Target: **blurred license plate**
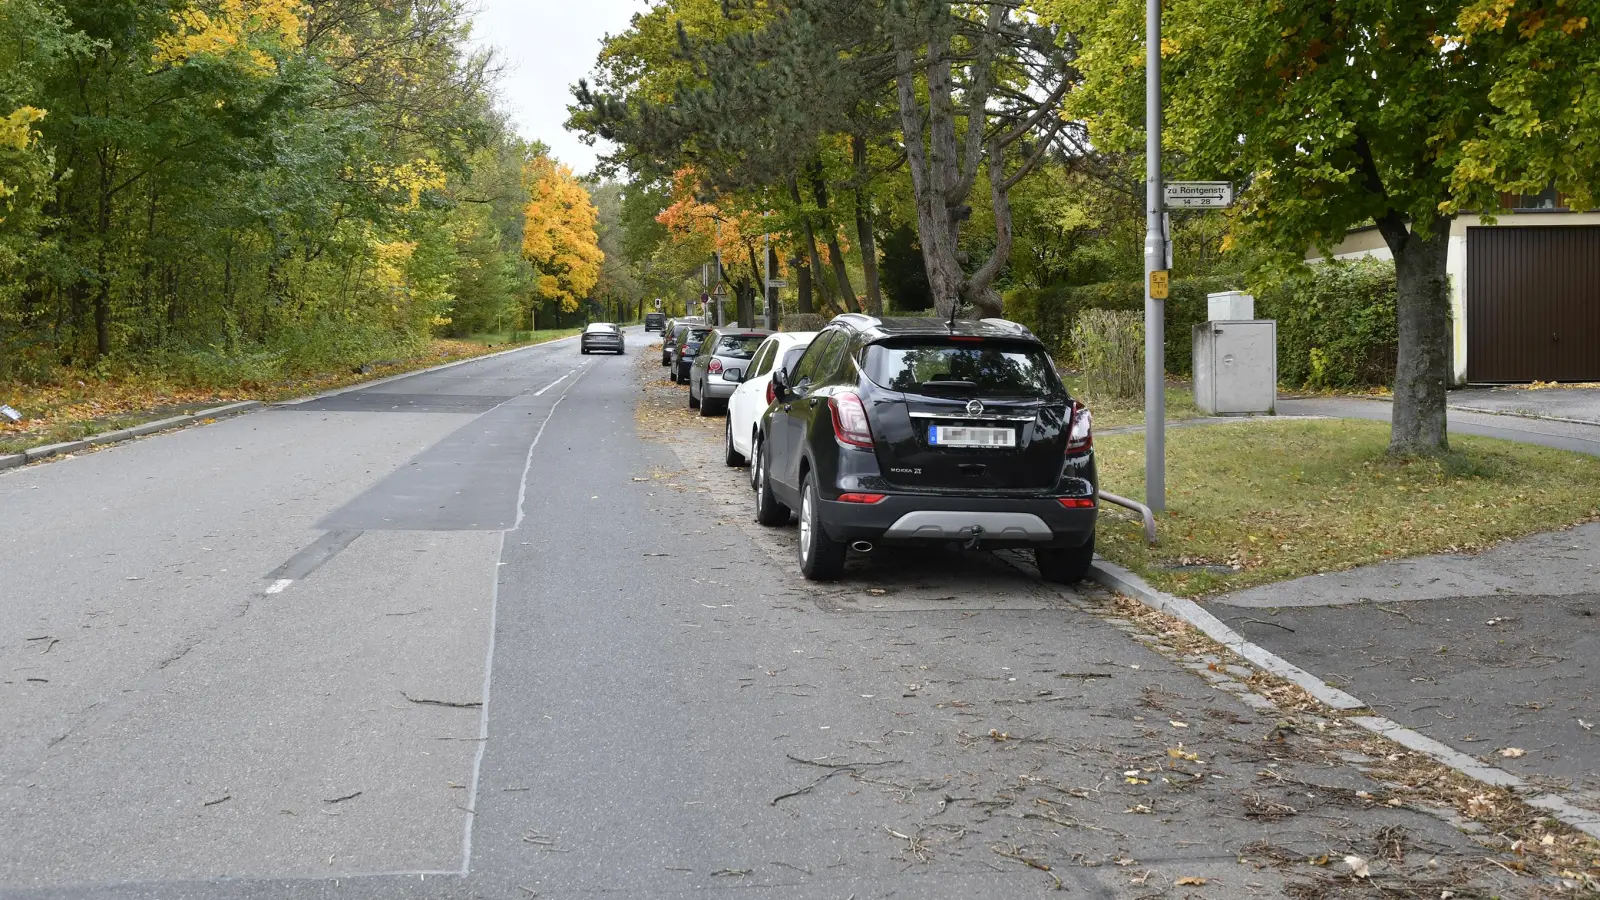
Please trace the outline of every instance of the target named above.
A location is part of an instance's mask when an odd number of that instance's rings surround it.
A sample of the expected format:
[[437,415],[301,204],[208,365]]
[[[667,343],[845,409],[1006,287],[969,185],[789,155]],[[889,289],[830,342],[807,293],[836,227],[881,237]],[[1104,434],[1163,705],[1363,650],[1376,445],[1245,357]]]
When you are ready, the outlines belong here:
[[983,447],[1010,448],[1016,446],[1016,434],[1013,428],[992,428],[957,426],[930,426],[929,441],[931,445],[958,447]]

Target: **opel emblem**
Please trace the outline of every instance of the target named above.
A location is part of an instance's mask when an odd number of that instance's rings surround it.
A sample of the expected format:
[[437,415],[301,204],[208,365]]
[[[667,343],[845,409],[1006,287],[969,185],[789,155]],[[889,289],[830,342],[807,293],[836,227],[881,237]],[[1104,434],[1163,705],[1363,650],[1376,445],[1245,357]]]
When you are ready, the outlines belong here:
[[981,401],[974,399],[967,404],[966,409],[968,415],[975,416],[983,415],[985,408]]

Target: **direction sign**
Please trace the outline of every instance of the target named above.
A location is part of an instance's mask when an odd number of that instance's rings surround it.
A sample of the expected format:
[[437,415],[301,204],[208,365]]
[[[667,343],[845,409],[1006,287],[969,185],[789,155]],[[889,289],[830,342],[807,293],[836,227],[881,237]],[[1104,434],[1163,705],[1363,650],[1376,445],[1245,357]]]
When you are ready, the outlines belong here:
[[1170,209],[1225,208],[1232,206],[1234,198],[1233,185],[1228,182],[1169,182],[1164,184],[1165,206]]
[[785,288],[789,286],[789,282],[787,280],[777,279],[770,279],[766,282],[769,288]]

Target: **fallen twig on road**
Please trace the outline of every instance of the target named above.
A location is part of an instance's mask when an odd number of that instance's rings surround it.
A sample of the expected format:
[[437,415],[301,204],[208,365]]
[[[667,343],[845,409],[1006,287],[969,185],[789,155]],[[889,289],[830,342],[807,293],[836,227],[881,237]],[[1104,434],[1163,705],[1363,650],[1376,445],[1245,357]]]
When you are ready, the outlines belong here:
[[335,804],[354,799],[362,795],[364,791],[356,791],[353,793],[334,798],[322,800],[327,804]]
[[479,708],[483,705],[481,701],[472,702],[452,701],[413,697],[405,691],[401,691],[403,697],[413,704],[438,706],[450,708]]

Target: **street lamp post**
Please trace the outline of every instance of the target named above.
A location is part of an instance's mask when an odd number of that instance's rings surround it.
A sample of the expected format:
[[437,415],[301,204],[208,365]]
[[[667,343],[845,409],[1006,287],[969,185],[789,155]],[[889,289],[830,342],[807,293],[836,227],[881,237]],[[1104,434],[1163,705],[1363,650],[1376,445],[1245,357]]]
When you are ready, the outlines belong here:
[[1164,307],[1168,292],[1168,246],[1163,210],[1162,162],[1161,19],[1161,0],[1146,0],[1147,48],[1147,234],[1144,247],[1145,260],[1146,446],[1146,503],[1155,511],[1165,510],[1165,426]]

